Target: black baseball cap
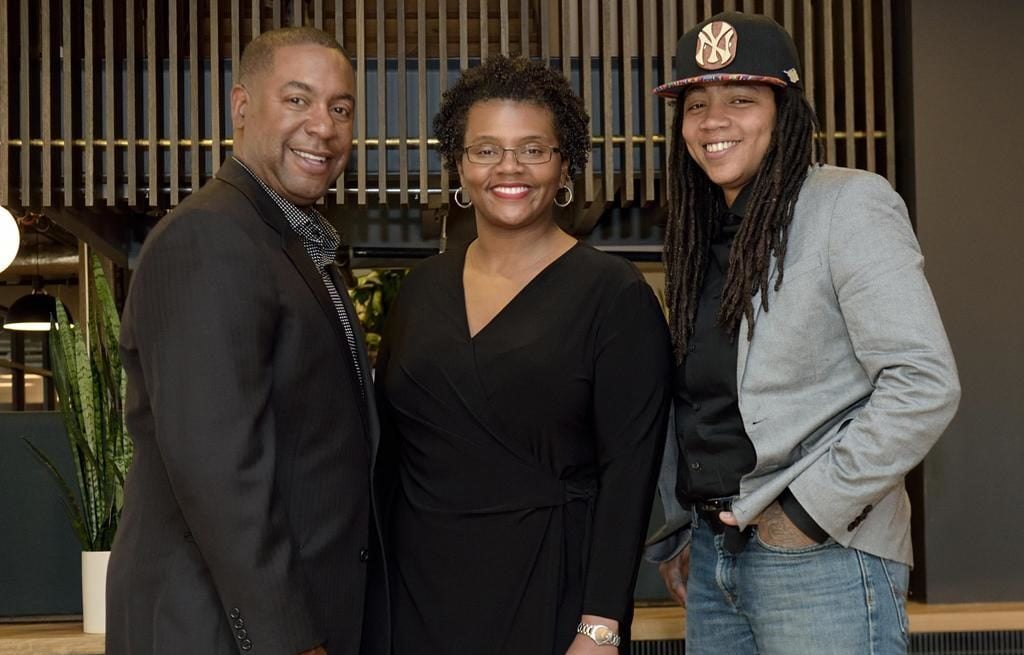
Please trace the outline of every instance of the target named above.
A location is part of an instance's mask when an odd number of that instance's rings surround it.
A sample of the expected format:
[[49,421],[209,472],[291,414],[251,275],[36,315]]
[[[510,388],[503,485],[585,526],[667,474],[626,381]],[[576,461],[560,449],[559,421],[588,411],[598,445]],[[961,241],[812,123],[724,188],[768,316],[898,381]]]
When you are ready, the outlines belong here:
[[660,85],[653,90],[654,94],[665,97],[677,97],[688,85],[717,81],[760,82],[782,87],[793,86],[802,89],[802,79],[798,54],[794,41],[782,26],[767,16],[737,12],[725,12],[714,15],[687,32],[678,40],[675,67],[677,80]]

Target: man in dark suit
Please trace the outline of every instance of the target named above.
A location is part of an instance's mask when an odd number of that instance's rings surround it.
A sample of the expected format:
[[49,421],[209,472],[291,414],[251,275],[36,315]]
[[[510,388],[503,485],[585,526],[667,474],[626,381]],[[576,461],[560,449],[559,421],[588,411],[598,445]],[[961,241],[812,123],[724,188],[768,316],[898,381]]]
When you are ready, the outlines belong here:
[[128,378],[127,424],[134,443],[134,459],[128,479],[123,519],[113,547],[108,573],[107,648],[108,655],[265,653],[275,655],[306,653],[338,655],[383,652],[388,632],[381,552],[371,488],[378,433],[370,376],[359,327],[334,263],[340,237],[313,206],[343,171],[351,149],[355,83],[352,64],[334,38],[308,27],[265,32],[246,48],[231,99],[235,154],[209,183],[161,221],[144,246],[124,310],[121,350]]

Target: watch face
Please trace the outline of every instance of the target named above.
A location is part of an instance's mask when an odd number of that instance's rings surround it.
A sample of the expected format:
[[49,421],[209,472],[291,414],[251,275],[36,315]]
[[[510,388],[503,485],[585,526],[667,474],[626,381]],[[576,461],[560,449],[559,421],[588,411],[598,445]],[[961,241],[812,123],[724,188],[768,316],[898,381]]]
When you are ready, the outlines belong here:
[[611,632],[610,629],[602,625],[596,625],[594,631],[594,640],[600,645],[606,644],[610,639]]

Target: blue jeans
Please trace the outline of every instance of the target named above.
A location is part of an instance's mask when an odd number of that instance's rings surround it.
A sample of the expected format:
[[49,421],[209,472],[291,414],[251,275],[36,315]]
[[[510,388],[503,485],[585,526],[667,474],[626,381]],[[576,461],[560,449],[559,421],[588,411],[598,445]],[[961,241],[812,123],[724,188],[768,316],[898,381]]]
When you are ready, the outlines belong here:
[[828,655],[876,655],[905,654],[909,645],[908,622],[905,607],[909,566],[843,547],[830,539],[823,544],[789,550],[765,544],[757,536],[756,529],[742,552],[734,555],[723,549],[723,538],[695,516],[693,523],[691,561],[687,595],[686,646],[687,655]]

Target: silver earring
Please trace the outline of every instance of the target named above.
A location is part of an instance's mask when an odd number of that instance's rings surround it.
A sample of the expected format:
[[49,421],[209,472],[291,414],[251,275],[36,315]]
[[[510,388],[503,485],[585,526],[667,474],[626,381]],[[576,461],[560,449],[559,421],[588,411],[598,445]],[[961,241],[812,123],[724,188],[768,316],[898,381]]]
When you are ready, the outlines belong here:
[[[454,201],[459,207],[464,208],[468,208],[472,206],[472,199],[466,199],[466,194],[461,186],[457,188],[453,196]],[[462,199],[460,199],[460,191],[462,194]]]
[[558,191],[565,190],[567,194],[567,196],[564,202],[558,202],[558,195],[557,190],[555,196],[554,203],[557,207],[564,208],[568,206],[572,203],[574,196],[573,190],[568,184],[559,187]]

